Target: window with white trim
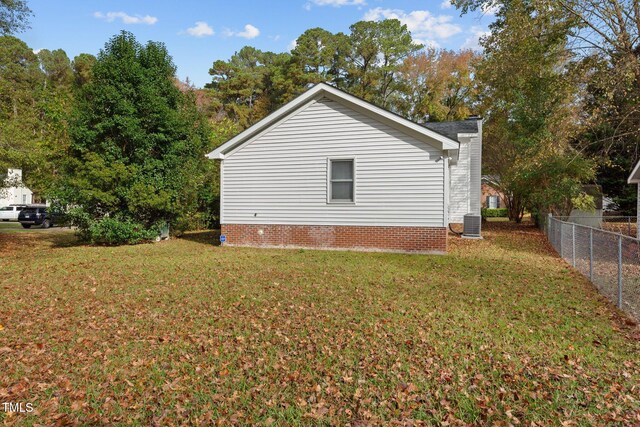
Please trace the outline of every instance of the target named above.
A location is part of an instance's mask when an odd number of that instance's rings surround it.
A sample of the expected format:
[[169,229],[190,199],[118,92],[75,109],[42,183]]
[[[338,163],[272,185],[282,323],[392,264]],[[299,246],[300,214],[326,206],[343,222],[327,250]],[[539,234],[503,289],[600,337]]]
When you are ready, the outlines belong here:
[[336,203],[353,202],[355,201],[354,194],[355,183],[354,174],[354,159],[329,159],[329,202]]
[[489,195],[487,196],[486,197],[486,208],[500,208],[500,201],[498,196],[496,195]]

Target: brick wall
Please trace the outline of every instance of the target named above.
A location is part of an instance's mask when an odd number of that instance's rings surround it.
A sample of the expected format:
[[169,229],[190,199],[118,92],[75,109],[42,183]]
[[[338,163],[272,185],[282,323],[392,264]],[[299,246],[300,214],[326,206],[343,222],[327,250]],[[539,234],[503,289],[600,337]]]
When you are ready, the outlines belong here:
[[502,208],[506,207],[504,195],[500,192],[489,185],[485,183],[482,183],[481,188],[481,206],[487,209],[487,196],[499,196],[499,207]]
[[260,225],[238,224],[221,224],[221,231],[226,237],[226,244],[244,246],[283,246],[317,248],[330,248],[419,252],[447,252],[447,230],[443,227],[368,226],[326,226],[304,225]]

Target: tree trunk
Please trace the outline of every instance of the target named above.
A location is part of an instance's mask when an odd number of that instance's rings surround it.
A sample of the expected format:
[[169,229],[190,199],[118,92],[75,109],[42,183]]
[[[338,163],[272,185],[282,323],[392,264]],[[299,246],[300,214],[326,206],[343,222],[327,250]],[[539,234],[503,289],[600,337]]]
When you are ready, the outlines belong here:
[[508,212],[509,220],[514,221],[517,223],[521,222],[523,217],[524,211],[523,201],[521,197],[511,194],[509,195],[505,194],[504,199]]

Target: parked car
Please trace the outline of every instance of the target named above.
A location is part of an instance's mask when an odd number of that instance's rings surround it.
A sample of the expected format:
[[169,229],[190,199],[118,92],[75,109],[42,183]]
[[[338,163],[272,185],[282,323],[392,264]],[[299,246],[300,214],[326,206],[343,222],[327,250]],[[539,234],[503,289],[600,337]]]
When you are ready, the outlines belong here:
[[0,221],[18,221],[19,213],[28,205],[18,204],[12,204],[7,206],[0,208]]
[[42,205],[29,205],[22,209],[19,214],[18,220],[24,228],[30,228],[34,225],[44,228],[48,228],[54,225],[56,215],[52,214],[46,206]]

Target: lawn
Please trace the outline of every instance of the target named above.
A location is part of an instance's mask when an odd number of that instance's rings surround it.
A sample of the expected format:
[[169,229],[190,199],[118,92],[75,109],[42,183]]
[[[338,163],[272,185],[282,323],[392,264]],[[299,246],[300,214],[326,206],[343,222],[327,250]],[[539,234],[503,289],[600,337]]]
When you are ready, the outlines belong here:
[[132,424],[136,425],[209,424],[214,420],[226,424],[440,424],[558,425],[631,424],[640,421],[640,335],[638,327],[612,307],[589,283],[558,258],[535,227],[492,222],[482,242],[452,238],[448,256],[215,247],[212,233],[197,233],[162,243],[121,247],[91,247],[78,245],[70,232],[0,233],[0,361],[0,402],[32,403],[35,412],[6,414],[0,410],[0,421],[9,424]]
[[22,226],[17,222],[7,222],[3,221],[1,222],[0,223],[0,233],[6,232],[10,232],[27,231],[27,229],[22,228]]

